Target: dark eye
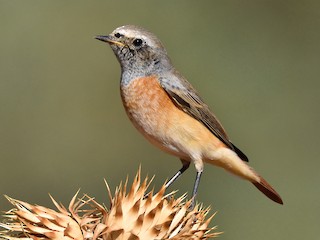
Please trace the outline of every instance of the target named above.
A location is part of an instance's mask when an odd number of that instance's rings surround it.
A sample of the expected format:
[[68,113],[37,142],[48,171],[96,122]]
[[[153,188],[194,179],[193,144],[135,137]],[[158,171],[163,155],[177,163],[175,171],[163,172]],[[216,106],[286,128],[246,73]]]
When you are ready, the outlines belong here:
[[136,38],[133,42],[134,46],[138,47],[142,45],[143,42],[142,39],[137,38],[137,40]]
[[115,33],[114,36],[117,38],[119,38],[123,35],[119,33]]

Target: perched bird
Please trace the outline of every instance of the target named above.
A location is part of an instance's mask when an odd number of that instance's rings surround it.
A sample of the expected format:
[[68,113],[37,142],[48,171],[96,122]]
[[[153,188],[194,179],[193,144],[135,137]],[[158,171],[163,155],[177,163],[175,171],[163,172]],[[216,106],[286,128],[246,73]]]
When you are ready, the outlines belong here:
[[174,68],[164,47],[158,38],[150,32],[138,26],[126,25],[115,29],[111,34],[104,36],[96,36],[96,38],[110,45],[121,66],[121,78],[120,85],[122,101],[128,116],[136,128],[153,144],[164,151],[180,158],[183,167],[167,182],[166,187],[172,184],[189,166],[192,161],[197,172],[193,190],[193,207],[205,162],[222,168],[240,177],[249,181],[268,197],[279,204],[283,204],[281,197],[269,184],[246,163],[248,159],[244,153],[231,142],[224,129],[216,117],[187,80]]

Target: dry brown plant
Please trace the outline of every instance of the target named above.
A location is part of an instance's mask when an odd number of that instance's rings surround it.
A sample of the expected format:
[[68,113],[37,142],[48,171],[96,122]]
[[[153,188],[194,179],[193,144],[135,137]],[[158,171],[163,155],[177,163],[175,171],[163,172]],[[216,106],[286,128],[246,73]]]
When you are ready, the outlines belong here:
[[5,213],[4,220],[0,225],[3,230],[0,233],[0,238],[13,240],[22,239],[44,240],[42,239],[67,240],[75,239],[80,240],[88,239],[97,240],[149,240],[154,239],[161,240],[170,239],[174,240],[187,239],[209,239],[217,236],[221,233],[215,232],[216,227],[209,227],[209,224],[215,214],[208,218],[209,208],[202,208],[199,204],[192,210],[188,210],[192,201],[186,201],[186,196],[184,195],[176,199],[174,197],[175,192],[165,195],[165,186],[154,194],[152,189],[148,194],[147,190],[152,180],[145,179],[141,182],[140,169],[127,193],[128,179],[123,185],[122,183],[117,187],[113,197],[107,182],[106,184],[110,202],[110,207],[106,207],[98,203],[91,197],[85,194],[81,198],[77,198],[79,190],[75,195],[70,202],[68,209],[58,203],[50,196],[58,211],[45,207],[31,204],[5,196],[14,207]]

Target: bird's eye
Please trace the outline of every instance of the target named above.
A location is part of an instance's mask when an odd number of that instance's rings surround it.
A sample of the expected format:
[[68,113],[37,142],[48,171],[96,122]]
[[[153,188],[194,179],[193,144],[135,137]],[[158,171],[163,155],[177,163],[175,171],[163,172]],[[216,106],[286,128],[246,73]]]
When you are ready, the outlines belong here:
[[136,38],[133,42],[134,46],[138,47],[142,45],[143,42],[142,39],[137,38],[137,40]]
[[119,33],[115,33],[114,36],[117,38],[119,38],[123,35]]

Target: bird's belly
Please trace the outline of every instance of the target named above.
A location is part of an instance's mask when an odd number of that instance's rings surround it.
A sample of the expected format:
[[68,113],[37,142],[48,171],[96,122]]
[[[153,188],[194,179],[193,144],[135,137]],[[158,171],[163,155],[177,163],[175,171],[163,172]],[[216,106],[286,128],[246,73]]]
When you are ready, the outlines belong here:
[[195,154],[202,155],[207,149],[216,147],[220,143],[204,125],[184,112],[175,105],[165,91],[159,84],[156,77],[147,77],[134,80],[126,86],[121,88],[121,93],[124,106],[130,119],[138,130],[152,143],[161,149],[167,152],[187,160],[191,159],[191,155]]

